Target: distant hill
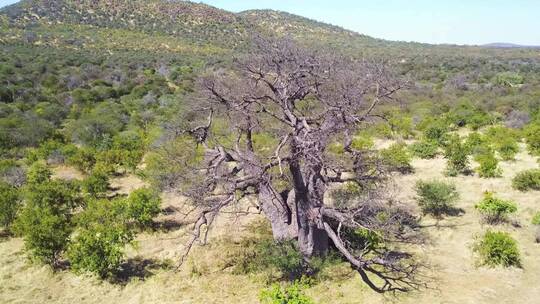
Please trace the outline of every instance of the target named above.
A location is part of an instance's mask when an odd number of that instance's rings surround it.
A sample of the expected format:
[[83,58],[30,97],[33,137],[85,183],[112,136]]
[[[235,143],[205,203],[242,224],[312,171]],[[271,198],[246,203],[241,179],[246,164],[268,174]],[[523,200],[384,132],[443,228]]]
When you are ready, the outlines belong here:
[[244,52],[254,34],[265,36],[289,36],[308,46],[327,49],[344,54],[359,57],[383,56],[387,59],[403,62],[417,61],[422,64],[440,65],[441,59],[459,56],[491,58],[501,56],[522,58],[523,54],[515,52],[516,46],[508,44],[492,44],[485,46],[469,46],[435,45],[411,42],[390,41],[371,37],[335,26],[289,13],[271,10],[250,10],[238,13],[230,12],[204,4],[187,1],[173,0],[24,0],[18,3],[0,9],[0,43],[9,44],[31,43],[35,45],[67,48],[72,49],[93,49],[97,51],[113,52],[124,51],[140,52],[181,53],[185,51],[198,54],[226,54]]
[[482,45],[483,47],[492,48],[540,48],[540,46],[522,45],[510,43],[501,43],[497,42],[495,43],[491,43]]

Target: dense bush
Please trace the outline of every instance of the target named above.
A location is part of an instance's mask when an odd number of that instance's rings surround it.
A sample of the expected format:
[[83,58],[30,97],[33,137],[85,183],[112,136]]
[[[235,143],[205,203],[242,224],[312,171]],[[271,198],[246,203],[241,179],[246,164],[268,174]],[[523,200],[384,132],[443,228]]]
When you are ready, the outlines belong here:
[[68,164],[75,166],[78,169],[84,172],[90,172],[96,163],[96,156],[97,152],[91,148],[81,148],[76,150],[67,158]]
[[416,184],[417,201],[421,209],[424,214],[431,214],[435,216],[440,216],[451,211],[452,211],[454,203],[459,199],[459,194],[456,190],[456,185],[436,180],[434,181],[418,181]]
[[503,232],[497,232],[489,231],[479,240],[478,240],[473,249],[479,256],[481,265],[485,265],[493,267],[498,266],[508,267],[512,266],[521,267],[521,262],[519,250],[517,246],[517,242],[507,233]]
[[536,190],[540,190],[540,169],[531,169],[525,171],[519,172],[512,180],[512,187],[517,190],[521,191]]
[[308,286],[300,281],[298,281],[291,284],[285,285],[287,286],[282,286],[276,283],[269,288],[262,291],[259,297],[261,303],[266,304],[312,304],[314,303],[309,297],[305,295],[304,291]]
[[397,143],[390,146],[389,148],[381,150],[381,156],[383,161],[392,171],[396,171],[404,174],[412,172],[413,168],[410,162],[412,160],[408,150],[406,149],[406,145]]
[[436,142],[433,142],[424,140],[422,141],[416,142],[410,145],[409,149],[414,156],[424,159],[431,159],[438,155],[438,146]]
[[449,137],[448,141],[445,147],[445,157],[447,160],[447,167],[446,174],[450,176],[456,176],[460,174],[470,174],[469,163],[469,152],[467,148],[463,143],[458,135],[454,135]]
[[507,221],[509,216],[517,211],[517,207],[515,203],[511,201],[501,200],[503,199],[496,198],[492,192],[486,192],[483,199],[479,203],[474,206],[483,216],[487,222],[492,223],[496,223],[500,222]]
[[45,163],[41,162],[36,162],[28,169],[27,176],[27,182],[31,185],[35,185],[43,183],[51,179],[52,173]]
[[18,211],[21,207],[21,203],[19,194],[18,189],[0,180],[0,227],[2,227],[7,231],[9,231],[11,225],[15,219]]
[[77,217],[78,230],[68,249],[67,253],[73,270],[77,272],[91,272],[96,274],[103,278],[110,277],[115,275],[124,259],[124,254],[125,246],[133,240],[133,234],[127,224],[124,212],[125,207],[123,200],[94,200],[89,203],[87,209]]
[[158,194],[150,189],[146,188],[142,188],[136,190],[131,193],[127,199],[127,207],[126,211],[128,217],[140,226],[145,227],[151,224],[154,218],[160,213],[161,199]]
[[479,164],[479,166],[476,170],[480,177],[485,178],[501,177],[502,171],[498,165],[498,161],[494,153],[490,148],[488,150],[476,156],[475,159]]
[[94,197],[100,197],[104,195],[108,190],[110,186],[109,181],[109,176],[101,171],[95,170],[87,177],[86,177],[82,183],[82,189],[88,194]]

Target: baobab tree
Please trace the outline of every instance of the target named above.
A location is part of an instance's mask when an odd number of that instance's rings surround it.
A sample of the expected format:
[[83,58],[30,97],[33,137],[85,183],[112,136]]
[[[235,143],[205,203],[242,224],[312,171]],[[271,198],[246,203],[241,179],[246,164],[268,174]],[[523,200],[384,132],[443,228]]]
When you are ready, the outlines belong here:
[[195,110],[185,112],[181,126],[177,126],[174,133],[176,138],[182,138],[182,145],[194,147],[190,153],[170,153],[176,164],[181,164],[182,173],[169,175],[168,185],[179,189],[200,212],[194,224],[193,235],[187,245],[188,251],[198,241],[203,240],[219,213],[237,204],[244,197],[255,197],[257,207],[269,221],[275,241],[296,240],[299,249],[308,262],[312,256],[324,255],[330,250],[338,250],[370,287],[377,291],[403,291],[419,286],[414,277],[418,266],[410,261],[409,256],[373,242],[373,235],[382,242],[414,242],[415,218],[388,198],[388,177],[383,166],[373,152],[358,147],[356,134],[377,117],[376,109],[383,103],[392,102],[395,94],[402,86],[383,65],[342,58],[326,53],[318,54],[300,47],[287,40],[261,40],[252,54],[237,61],[237,69],[213,71],[199,81],[201,94],[192,104]]

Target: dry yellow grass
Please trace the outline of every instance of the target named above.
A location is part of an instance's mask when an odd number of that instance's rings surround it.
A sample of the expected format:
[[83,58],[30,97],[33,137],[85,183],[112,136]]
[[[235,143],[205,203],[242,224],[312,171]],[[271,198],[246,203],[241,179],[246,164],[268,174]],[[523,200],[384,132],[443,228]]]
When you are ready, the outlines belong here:
[[[432,266],[429,274],[432,278],[429,289],[395,297],[376,294],[363,285],[357,275],[346,268],[339,270],[342,276],[338,279],[318,284],[307,291],[318,303],[408,303],[421,304],[444,303],[539,303],[540,295],[540,246],[534,243],[534,228],[530,223],[531,215],[540,208],[540,192],[517,192],[511,188],[511,179],[517,172],[539,166],[534,158],[521,151],[516,161],[501,163],[504,177],[493,179],[481,179],[475,176],[444,177],[445,161],[441,158],[430,160],[414,160],[413,165],[416,171],[413,175],[395,176],[396,196],[402,200],[414,204],[414,184],[419,179],[447,179],[455,182],[462,197],[456,205],[466,211],[462,216],[446,218],[440,221],[427,217],[421,220],[431,241],[417,249],[417,254]],[[0,303],[240,303],[256,303],[260,288],[264,287],[263,281],[256,276],[234,275],[227,270],[221,270],[220,263],[227,251],[217,240],[225,233],[241,234],[246,223],[260,216],[252,215],[232,222],[223,217],[219,222],[219,229],[212,232],[210,245],[196,248],[189,259],[178,272],[170,269],[159,269],[145,279],[133,279],[125,285],[115,285],[86,276],[77,276],[68,272],[52,273],[48,268],[29,264],[25,258],[21,239],[0,240]],[[495,191],[499,197],[513,200],[519,205],[516,219],[523,227],[517,228],[507,224],[492,228],[508,231],[517,239],[522,256],[523,268],[493,269],[476,267],[471,248],[475,238],[491,227],[481,223],[479,215],[474,209],[474,204],[479,201],[486,190]],[[180,212],[183,198],[167,193],[164,197],[164,206],[170,213],[160,216],[159,221],[173,223],[170,230],[142,234],[138,236],[139,247],[129,249],[129,257],[178,260],[183,251],[183,243],[189,231]],[[127,192],[145,184],[135,178],[128,178],[114,181],[120,192]]]

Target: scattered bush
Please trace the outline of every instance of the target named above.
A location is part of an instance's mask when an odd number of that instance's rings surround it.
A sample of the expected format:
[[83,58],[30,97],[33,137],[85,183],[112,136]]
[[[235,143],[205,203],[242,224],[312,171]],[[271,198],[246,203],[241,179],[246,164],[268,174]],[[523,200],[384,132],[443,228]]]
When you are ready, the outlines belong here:
[[462,142],[459,136],[455,135],[450,137],[445,147],[445,157],[448,161],[446,174],[449,176],[456,176],[460,174],[470,174],[469,163],[469,152],[465,145]]
[[418,181],[416,184],[417,201],[421,209],[424,214],[431,214],[435,216],[440,216],[453,210],[453,205],[459,199],[459,194],[456,190],[456,185],[436,180],[434,181]]
[[298,281],[291,284],[284,286],[282,286],[276,283],[269,288],[262,291],[259,297],[261,303],[268,304],[312,304],[314,303],[310,298],[305,295],[304,291],[308,286],[300,281]]
[[535,225],[540,225],[540,212],[536,212],[538,213],[535,213],[531,221],[532,224]]
[[486,192],[482,201],[475,205],[475,207],[484,217],[487,222],[492,223],[496,223],[500,222],[507,221],[509,215],[514,213],[518,210],[516,204],[510,201],[506,201],[495,197],[492,192]]
[[134,191],[130,194],[127,200],[127,216],[132,220],[136,222],[139,226],[144,227],[149,226],[152,222],[153,218],[159,214],[160,210],[161,200],[158,194],[151,190],[147,188],[142,188]]
[[483,153],[476,156],[475,159],[480,165],[476,170],[478,172],[479,176],[483,178],[487,178],[500,177],[502,172],[498,165],[498,161],[494,154],[493,150],[489,149],[489,150]]
[[404,174],[409,173],[413,171],[413,167],[410,163],[411,161],[411,157],[407,149],[406,150],[406,145],[402,144],[393,144],[389,148],[381,150],[381,156],[384,163],[393,171],[397,171]]
[[479,256],[481,265],[485,265],[493,267],[498,266],[508,267],[513,266],[520,267],[521,263],[519,250],[517,246],[517,242],[507,233],[503,232],[498,232],[488,231],[475,245],[473,249]]
[[438,155],[438,146],[436,142],[434,142],[423,140],[424,141],[416,142],[414,143],[409,146],[409,149],[414,156],[424,159],[431,159]]
[[540,169],[533,169],[520,172],[512,179],[512,187],[517,190],[521,191],[536,190],[540,190]]
[[18,191],[16,188],[4,182],[0,181],[0,227],[2,227],[7,231],[9,231],[11,225],[15,219],[18,211],[20,209],[21,203]]

